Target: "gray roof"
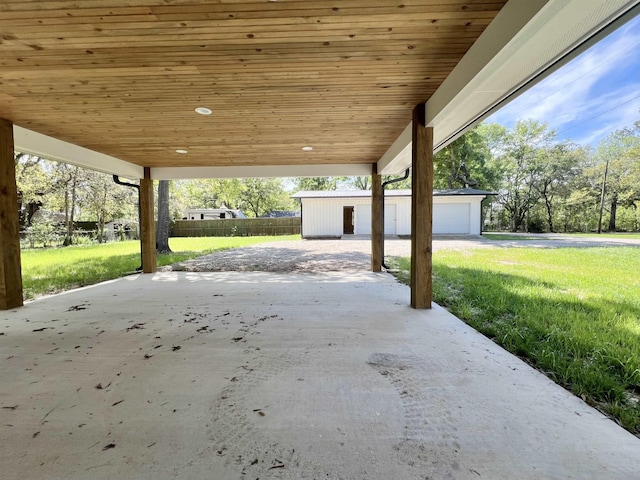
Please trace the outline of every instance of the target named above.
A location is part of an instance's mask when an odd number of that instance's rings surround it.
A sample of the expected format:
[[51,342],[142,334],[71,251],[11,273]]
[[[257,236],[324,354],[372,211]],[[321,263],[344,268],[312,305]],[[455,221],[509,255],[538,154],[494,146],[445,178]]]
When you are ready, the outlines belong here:
[[[293,198],[338,198],[367,197],[371,196],[371,190],[356,190],[350,191],[327,190],[323,191],[300,191],[291,196]],[[488,191],[473,189],[446,189],[442,190],[434,190],[433,196],[451,196],[470,195],[483,196],[494,195],[496,194]],[[411,190],[407,189],[400,189],[396,190],[385,190],[385,196],[390,197],[407,197],[411,196]]]

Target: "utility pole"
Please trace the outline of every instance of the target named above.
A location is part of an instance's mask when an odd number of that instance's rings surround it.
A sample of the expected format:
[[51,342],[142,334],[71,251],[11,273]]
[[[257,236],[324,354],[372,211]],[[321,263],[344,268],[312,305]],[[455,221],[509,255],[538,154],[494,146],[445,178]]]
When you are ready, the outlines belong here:
[[599,219],[598,224],[597,233],[600,234],[602,230],[602,221],[604,205],[606,186],[609,164],[609,157],[607,157],[604,175],[601,191],[601,197],[599,215]]

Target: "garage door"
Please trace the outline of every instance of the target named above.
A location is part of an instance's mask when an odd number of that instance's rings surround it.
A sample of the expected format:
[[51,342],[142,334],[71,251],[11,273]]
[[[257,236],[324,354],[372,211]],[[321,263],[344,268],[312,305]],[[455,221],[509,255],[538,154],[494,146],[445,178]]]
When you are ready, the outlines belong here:
[[470,212],[470,204],[433,204],[433,234],[469,234]]
[[[357,205],[355,211],[356,218],[355,221],[355,233],[360,235],[367,234],[371,234],[371,205]],[[385,234],[396,234],[396,204],[390,204],[385,206]]]

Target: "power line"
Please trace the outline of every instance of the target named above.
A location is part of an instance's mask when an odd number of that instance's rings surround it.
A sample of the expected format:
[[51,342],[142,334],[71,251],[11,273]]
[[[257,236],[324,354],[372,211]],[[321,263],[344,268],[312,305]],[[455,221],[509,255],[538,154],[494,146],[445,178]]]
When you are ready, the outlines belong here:
[[624,102],[618,104],[604,111],[597,114],[569,127],[563,129],[556,132],[556,135],[573,129],[599,117],[631,102],[639,98],[640,98],[640,94],[639,94]]

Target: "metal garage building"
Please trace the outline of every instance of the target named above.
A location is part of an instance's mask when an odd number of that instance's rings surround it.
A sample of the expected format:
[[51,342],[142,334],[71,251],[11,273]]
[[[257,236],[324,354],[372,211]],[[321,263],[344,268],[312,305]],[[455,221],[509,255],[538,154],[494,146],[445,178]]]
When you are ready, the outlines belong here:
[[[325,237],[339,237],[343,235],[354,234],[371,234],[371,191],[361,190],[359,191],[299,191],[291,197],[301,200],[302,210],[302,238]],[[433,198],[433,234],[473,234],[477,235],[481,233],[481,203],[491,192],[472,189],[459,189],[455,190],[435,190]],[[411,190],[389,190],[385,192],[384,229],[386,235],[411,235]]]

